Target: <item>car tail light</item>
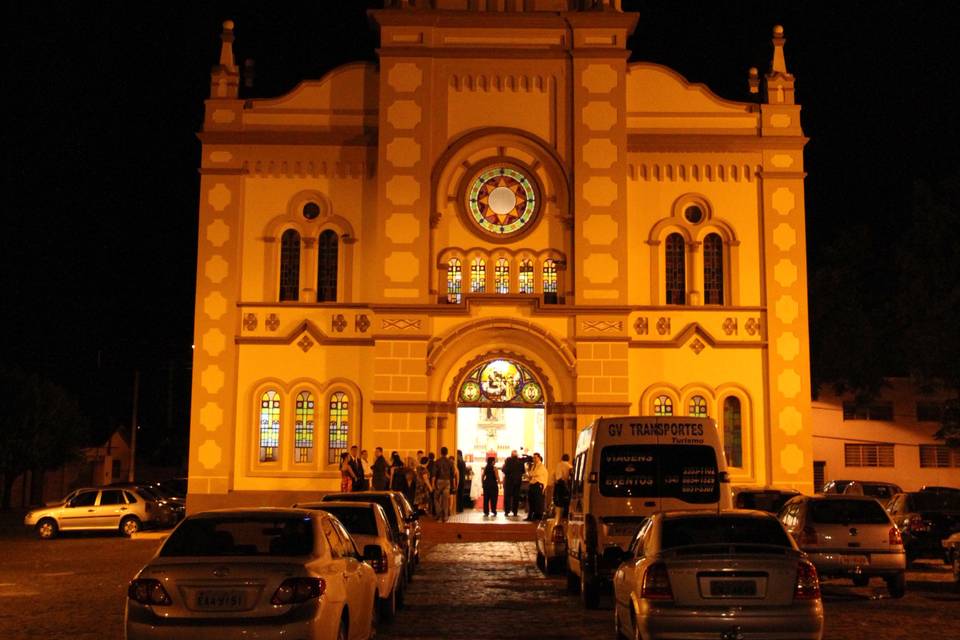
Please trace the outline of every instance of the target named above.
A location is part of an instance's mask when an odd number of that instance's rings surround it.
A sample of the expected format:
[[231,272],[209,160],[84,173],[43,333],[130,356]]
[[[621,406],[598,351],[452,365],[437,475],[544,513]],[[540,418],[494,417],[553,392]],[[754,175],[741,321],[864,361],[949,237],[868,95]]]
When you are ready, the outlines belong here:
[[128,590],[128,597],[133,600],[142,604],[157,606],[169,606],[172,602],[170,597],[159,580],[139,578],[131,581]]
[[803,545],[814,545],[818,544],[818,535],[816,529],[813,527],[808,525],[802,529],[798,540],[798,544]]
[[383,557],[368,560],[364,560],[375,570],[376,573],[386,573],[389,567],[388,564],[388,560],[386,555],[382,556]]
[[560,543],[565,541],[564,531],[563,527],[558,525],[553,529],[552,538],[553,542]]
[[[908,523],[908,527],[911,532],[929,532],[931,529],[930,523],[926,521],[918,514],[911,515]],[[891,544],[893,544],[892,539],[891,540]]]
[[663,562],[656,562],[648,567],[644,575],[641,590],[641,597],[646,599],[664,601],[672,601],[673,597],[672,590],[666,566]]
[[326,584],[322,578],[310,577],[287,578],[278,588],[271,599],[271,604],[276,605],[287,605],[305,602],[312,599],[319,598],[325,592]]
[[820,593],[819,582],[816,570],[813,564],[807,561],[801,561],[798,565],[797,581],[795,587],[794,600],[812,600],[820,597]]
[[890,528],[888,535],[889,543],[891,545],[902,545],[902,537],[901,533],[898,528],[895,526]]

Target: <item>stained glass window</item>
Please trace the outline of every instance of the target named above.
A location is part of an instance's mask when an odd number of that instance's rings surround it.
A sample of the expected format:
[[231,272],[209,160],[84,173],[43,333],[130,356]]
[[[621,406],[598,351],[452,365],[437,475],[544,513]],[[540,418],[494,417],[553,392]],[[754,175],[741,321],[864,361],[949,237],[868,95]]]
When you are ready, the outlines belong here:
[[281,403],[279,393],[274,390],[267,390],[261,397],[259,428],[259,443],[260,453],[259,458],[260,462],[272,462],[277,460],[280,429]]
[[461,303],[462,294],[462,269],[461,262],[458,258],[453,258],[448,261],[447,280],[447,298],[449,303]]
[[468,192],[468,207],[472,218],[485,231],[501,236],[508,236],[520,232],[533,218],[536,207],[536,194],[532,183],[522,172],[506,167],[491,167],[475,178]]
[[742,425],[741,404],[739,398],[730,395],[724,400],[723,427],[723,442],[728,465],[734,467],[742,467]]
[[667,304],[685,304],[685,244],[682,235],[674,233],[668,236],[666,242],[666,272],[665,277],[666,299]]
[[349,403],[348,396],[342,392],[335,392],[330,396],[329,407],[328,442],[328,464],[339,464],[340,454],[348,449],[349,415]]
[[543,389],[533,376],[522,364],[509,360],[500,359],[486,362],[474,368],[460,386],[459,402],[464,405],[481,406],[493,405],[538,406],[543,405]]
[[519,269],[519,287],[520,293],[529,294],[534,293],[534,270],[532,261],[528,259],[525,259],[521,261]]
[[317,302],[333,302],[337,301],[338,267],[338,238],[335,232],[329,229],[322,232],[319,237],[318,248]]
[[509,293],[510,269],[508,260],[504,258],[499,258],[496,263],[495,268],[495,289],[497,294],[504,294]]
[[544,302],[554,304],[558,302],[558,294],[557,267],[556,262],[552,259],[546,259],[543,264],[543,282]]
[[673,407],[672,400],[669,396],[661,395],[654,399],[654,416],[673,416]]
[[314,431],[314,400],[311,393],[305,391],[298,394],[296,402],[295,431],[295,462],[308,463],[313,461]]
[[279,301],[297,301],[299,297],[300,253],[301,235],[295,230],[289,229],[282,234],[281,241],[280,284]]
[[704,269],[704,304],[715,304],[722,305],[724,301],[723,266],[723,243],[721,237],[717,234],[708,234],[705,239],[703,245]]
[[705,398],[702,396],[697,395],[690,398],[689,412],[690,417],[707,417],[707,406]]
[[471,263],[471,293],[485,293],[486,287],[486,268],[485,261],[481,258],[474,258]]

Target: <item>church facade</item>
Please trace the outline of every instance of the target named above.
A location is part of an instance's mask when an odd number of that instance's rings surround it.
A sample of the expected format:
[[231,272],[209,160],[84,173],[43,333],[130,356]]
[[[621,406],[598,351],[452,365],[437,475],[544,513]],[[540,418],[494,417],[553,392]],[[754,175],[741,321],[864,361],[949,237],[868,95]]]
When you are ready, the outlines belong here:
[[340,487],[339,455],[351,445],[397,451],[402,458],[468,441],[500,455],[518,445],[504,441],[505,413],[522,415],[513,434],[554,462],[574,448],[578,431],[599,416],[634,414],[714,417],[723,436],[732,482],[813,490],[803,182],[803,135],[780,27],[774,29],[770,72],[747,78],[755,101],[731,102],[657,64],[628,62],[626,43],[638,20],[612,0],[398,0],[370,13],[380,32],[379,64],[348,64],[273,99],[242,99],[232,48],[233,24],[225,22],[220,63],[213,69],[203,128],[189,481],[191,508],[289,503]]

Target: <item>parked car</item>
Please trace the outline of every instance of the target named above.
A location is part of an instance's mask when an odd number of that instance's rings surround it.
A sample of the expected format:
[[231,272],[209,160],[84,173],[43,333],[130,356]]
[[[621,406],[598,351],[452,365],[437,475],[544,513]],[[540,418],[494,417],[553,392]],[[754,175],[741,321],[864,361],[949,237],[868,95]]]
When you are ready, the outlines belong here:
[[160,487],[169,494],[185,500],[187,493],[187,478],[183,477],[178,477],[160,481],[154,484]]
[[87,530],[115,530],[126,536],[132,535],[153,522],[156,514],[156,504],[132,488],[81,488],[70,493],[62,501],[50,506],[29,511],[24,517],[24,525],[33,528],[40,539],[52,539],[62,531]]
[[153,503],[154,523],[161,528],[171,528],[185,517],[185,501],[181,498],[166,494],[161,487],[146,483],[112,483],[109,487],[116,487],[133,490],[146,501]]
[[960,589],[960,532],[952,534],[948,539],[942,541],[943,546],[952,568],[953,579],[958,589]]
[[659,513],[652,516],[636,534],[613,578],[614,602],[614,620],[617,636],[648,640],[686,637],[730,639],[747,637],[820,640],[823,630],[823,612],[817,571],[773,515],[762,511],[725,510],[720,512],[688,511]]
[[825,485],[820,493],[827,494],[860,495],[868,496],[876,499],[882,504],[886,505],[895,494],[903,492],[898,485],[892,483],[872,481],[846,480],[834,480]]
[[542,518],[537,525],[536,534],[536,563],[539,569],[545,573],[550,573],[566,567],[567,548],[566,543],[567,507],[552,504],[546,508]]
[[780,508],[790,499],[801,494],[797,491],[786,489],[751,487],[732,487],[732,498],[733,507],[739,509],[753,509],[775,514],[779,512]]
[[920,488],[920,492],[943,494],[960,495],[960,488],[949,487],[945,486],[926,485]]
[[942,558],[949,563],[949,559],[945,553],[942,541],[955,532],[960,531],[960,493],[920,491],[896,494],[887,505],[886,510],[901,531],[908,563],[918,558]]
[[905,594],[906,556],[900,531],[877,500],[866,496],[844,495],[823,495],[819,496],[798,496],[787,502],[779,513],[779,518],[788,532],[792,535],[800,548],[807,553],[821,576],[849,577],[856,586],[866,586],[871,577],[882,577],[886,582],[890,596],[898,598]]
[[371,564],[377,574],[381,618],[388,621],[393,619],[398,608],[402,606],[406,580],[406,559],[404,550],[400,545],[391,528],[384,510],[380,505],[369,502],[313,502],[300,504],[299,508],[322,510],[335,516],[348,531],[358,546],[364,548],[368,545],[379,545],[383,554],[382,560]]
[[373,635],[377,604],[377,575],[366,561],[382,561],[382,549],[377,545],[368,546],[361,557],[350,535],[336,518],[322,511],[263,508],[259,509],[226,509],[189,516],[173,531],[153,558],[129,584],[125,613],[126,639],[131,640],[178,638],[202,639],[251,637],[365,640]]

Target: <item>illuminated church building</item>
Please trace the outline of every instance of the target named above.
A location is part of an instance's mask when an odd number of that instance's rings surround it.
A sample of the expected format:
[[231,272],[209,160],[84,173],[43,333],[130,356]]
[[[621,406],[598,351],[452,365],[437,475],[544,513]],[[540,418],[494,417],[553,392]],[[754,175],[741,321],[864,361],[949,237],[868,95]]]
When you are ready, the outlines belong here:
[[273,99],[241,99],[231,23],[225,22],[219,64],[213,68],[203,127],[189,484],[191,509],[254,503],[281,505],[339,487],[339,456],[351,444],[412,457],[417,450],[462,449],[469,459],[541,450],[549,467],[574,448],[578,431],[599,416],[634,414],[713,417],[722,435],[733,482],[813,490],[802,151],[805,143],[780,27],[775,29],[769,73],[745,77],[752,101],[730,101],[658,64],[628,61],[626,43],[639,18],[612,0],[390,0],[371,14],[380,32],[379,64],[347,64]]

